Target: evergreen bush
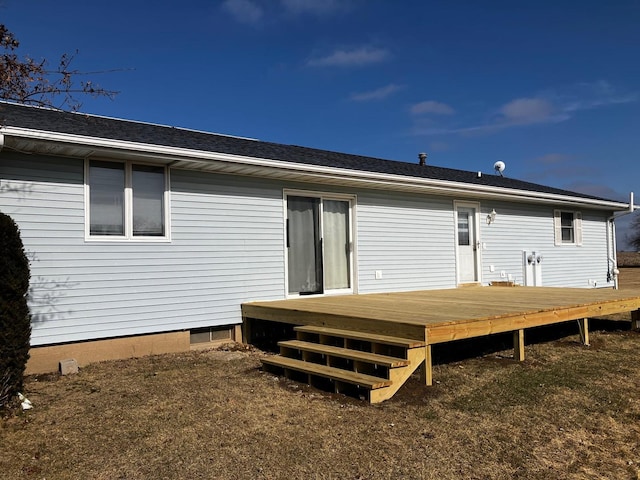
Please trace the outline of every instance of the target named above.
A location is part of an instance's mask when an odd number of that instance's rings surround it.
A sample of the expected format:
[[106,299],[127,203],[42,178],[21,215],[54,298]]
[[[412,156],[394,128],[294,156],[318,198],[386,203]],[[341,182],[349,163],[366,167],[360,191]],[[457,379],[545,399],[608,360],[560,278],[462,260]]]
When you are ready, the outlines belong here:
[[26,256],[18,227],[11,217],[0,212],[0,408],[6,407],[23,387],[24,373],[29,354],[31,327],[31,320],[27,300],[27,296],[30,276],[28,260]]

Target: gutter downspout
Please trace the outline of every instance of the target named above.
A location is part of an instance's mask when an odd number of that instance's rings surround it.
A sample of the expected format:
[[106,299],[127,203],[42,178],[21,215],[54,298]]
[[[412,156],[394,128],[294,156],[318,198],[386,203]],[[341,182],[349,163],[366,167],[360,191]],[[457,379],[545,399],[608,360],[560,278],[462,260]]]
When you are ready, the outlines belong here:
[[617,212],[607,218],[607,246],[608,268],[607,277],[609,281],[613,277],[614,285],[614,289],[619,289],[619,282],[618,278],[619,272],[617,265],[616,237],[615,224],[615,219],[629,214],[633,213],[635,209],[634,200],[634,193],[630,191],[629,200],[629,206],[627,211]]

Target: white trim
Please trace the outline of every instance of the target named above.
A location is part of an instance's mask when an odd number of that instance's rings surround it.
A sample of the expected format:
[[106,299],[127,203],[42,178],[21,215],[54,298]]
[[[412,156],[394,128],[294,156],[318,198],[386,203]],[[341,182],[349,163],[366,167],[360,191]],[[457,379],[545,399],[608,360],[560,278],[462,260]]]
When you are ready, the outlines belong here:
[[[314,297],[349,294],[356,294],[358,290],[357,257],[356,225],[356,215],[357,195],[353,194],[335,193],[323,191],[292,189],[283,188],[283,216],[284,220],[283,225],[284,261],[284,292],[285,298]],[[350,277],[351,287],[344,289],[337,289],[325,291],[321,294],[300,296],[302,295],[289,293],[288,288],[288,278],[289,272],[287,242],[287,222],[288,218],[287,201],[287,196],[298,196],[312,198],[319,198],[321,201],[320,207],[322,216],[323,200],[336,200],[349,202],[349,236],[351,243],[350,268]],[[324,268],[323,270],[323,291],[324,289]]]
[[[545,193],[451,181],[412,177],[390,174],[304,164],[261,158],[134,142],[28,129],[10,126],[1,128],[5,135],[37,141],[54,142],[87,148],[87,155],[95,155],[106,154],[110,151],[116,151],[167,162],[177,162],[170,167],[177,168],[216,168],[215,162],[223,162],[228,165],[251,167],[258,169],[247,174],[269,176],[260,167],[282,172],[297,173],[306,181],[324,180],[323,184],[332,181],[337,184],[361,185],[376,188],[393,188],[399,190],[410,188],[448,195],[459,195],[520,201],[533,201],[539,203],[550,203],[580,206],[610,210],[627,210],[630,205],[617,202],[579,197],[569,195]],[[107,152],[99,152],[101,148]]]
[[91,235],[90,230],[90,203],[89,168],[91,159],[87,158],[84,161],[84,200],[85,242],[106,242],[111,243],[115,242],[140,243],[170,243],[171,239],[170,188],[169,167],[164,166],[164,181],[165,185],[163,196],[164,236],[134,236],[132,231],[133,227],[133,212],[132,208],[133,202],[133,193],[131,184],[133,165],[141,165],[158,166],[151,163],[116,160],[99,160],[109,162],[124,164],[125,176],[124,199],[125,203],[124,214],[124,236],[106,235]]

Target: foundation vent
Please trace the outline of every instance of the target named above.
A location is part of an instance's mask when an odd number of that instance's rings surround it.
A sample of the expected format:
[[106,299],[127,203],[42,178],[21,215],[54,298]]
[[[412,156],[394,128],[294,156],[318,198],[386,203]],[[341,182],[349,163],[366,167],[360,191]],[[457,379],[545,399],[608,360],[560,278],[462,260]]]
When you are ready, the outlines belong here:
[[233,329],[228,327],[222,326],[224,327],[208,327],[190,330],[190,341],[191,345],[208,343],[229,341],[233,339]]

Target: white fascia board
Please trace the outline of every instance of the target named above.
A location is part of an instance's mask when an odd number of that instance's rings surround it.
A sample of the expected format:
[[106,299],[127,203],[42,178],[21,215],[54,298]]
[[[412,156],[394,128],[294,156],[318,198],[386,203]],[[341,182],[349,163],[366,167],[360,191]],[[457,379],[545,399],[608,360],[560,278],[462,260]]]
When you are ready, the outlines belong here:
[[460,182],[403,176],[398,175],[288,162],[284,161],[191,149],[86,136],[5,126],[0,128],[0,132],[6,136],[37,141],[46,141],[85,147],[90,150],[121,151],[148,157],[162,158],[175,161],[206,164],[215,161],[246,166],[255,166],[258,170],[273,169],[298,173],[303,176],[324,181],[331,178],[337,181],[342,180],[377,188],[384,187],[399,190],[421,190],[448,195],[540,203],[573,205],[611,211],[628,210],[630,205],[620,202],[592,199],[582,197],[472,184]]

